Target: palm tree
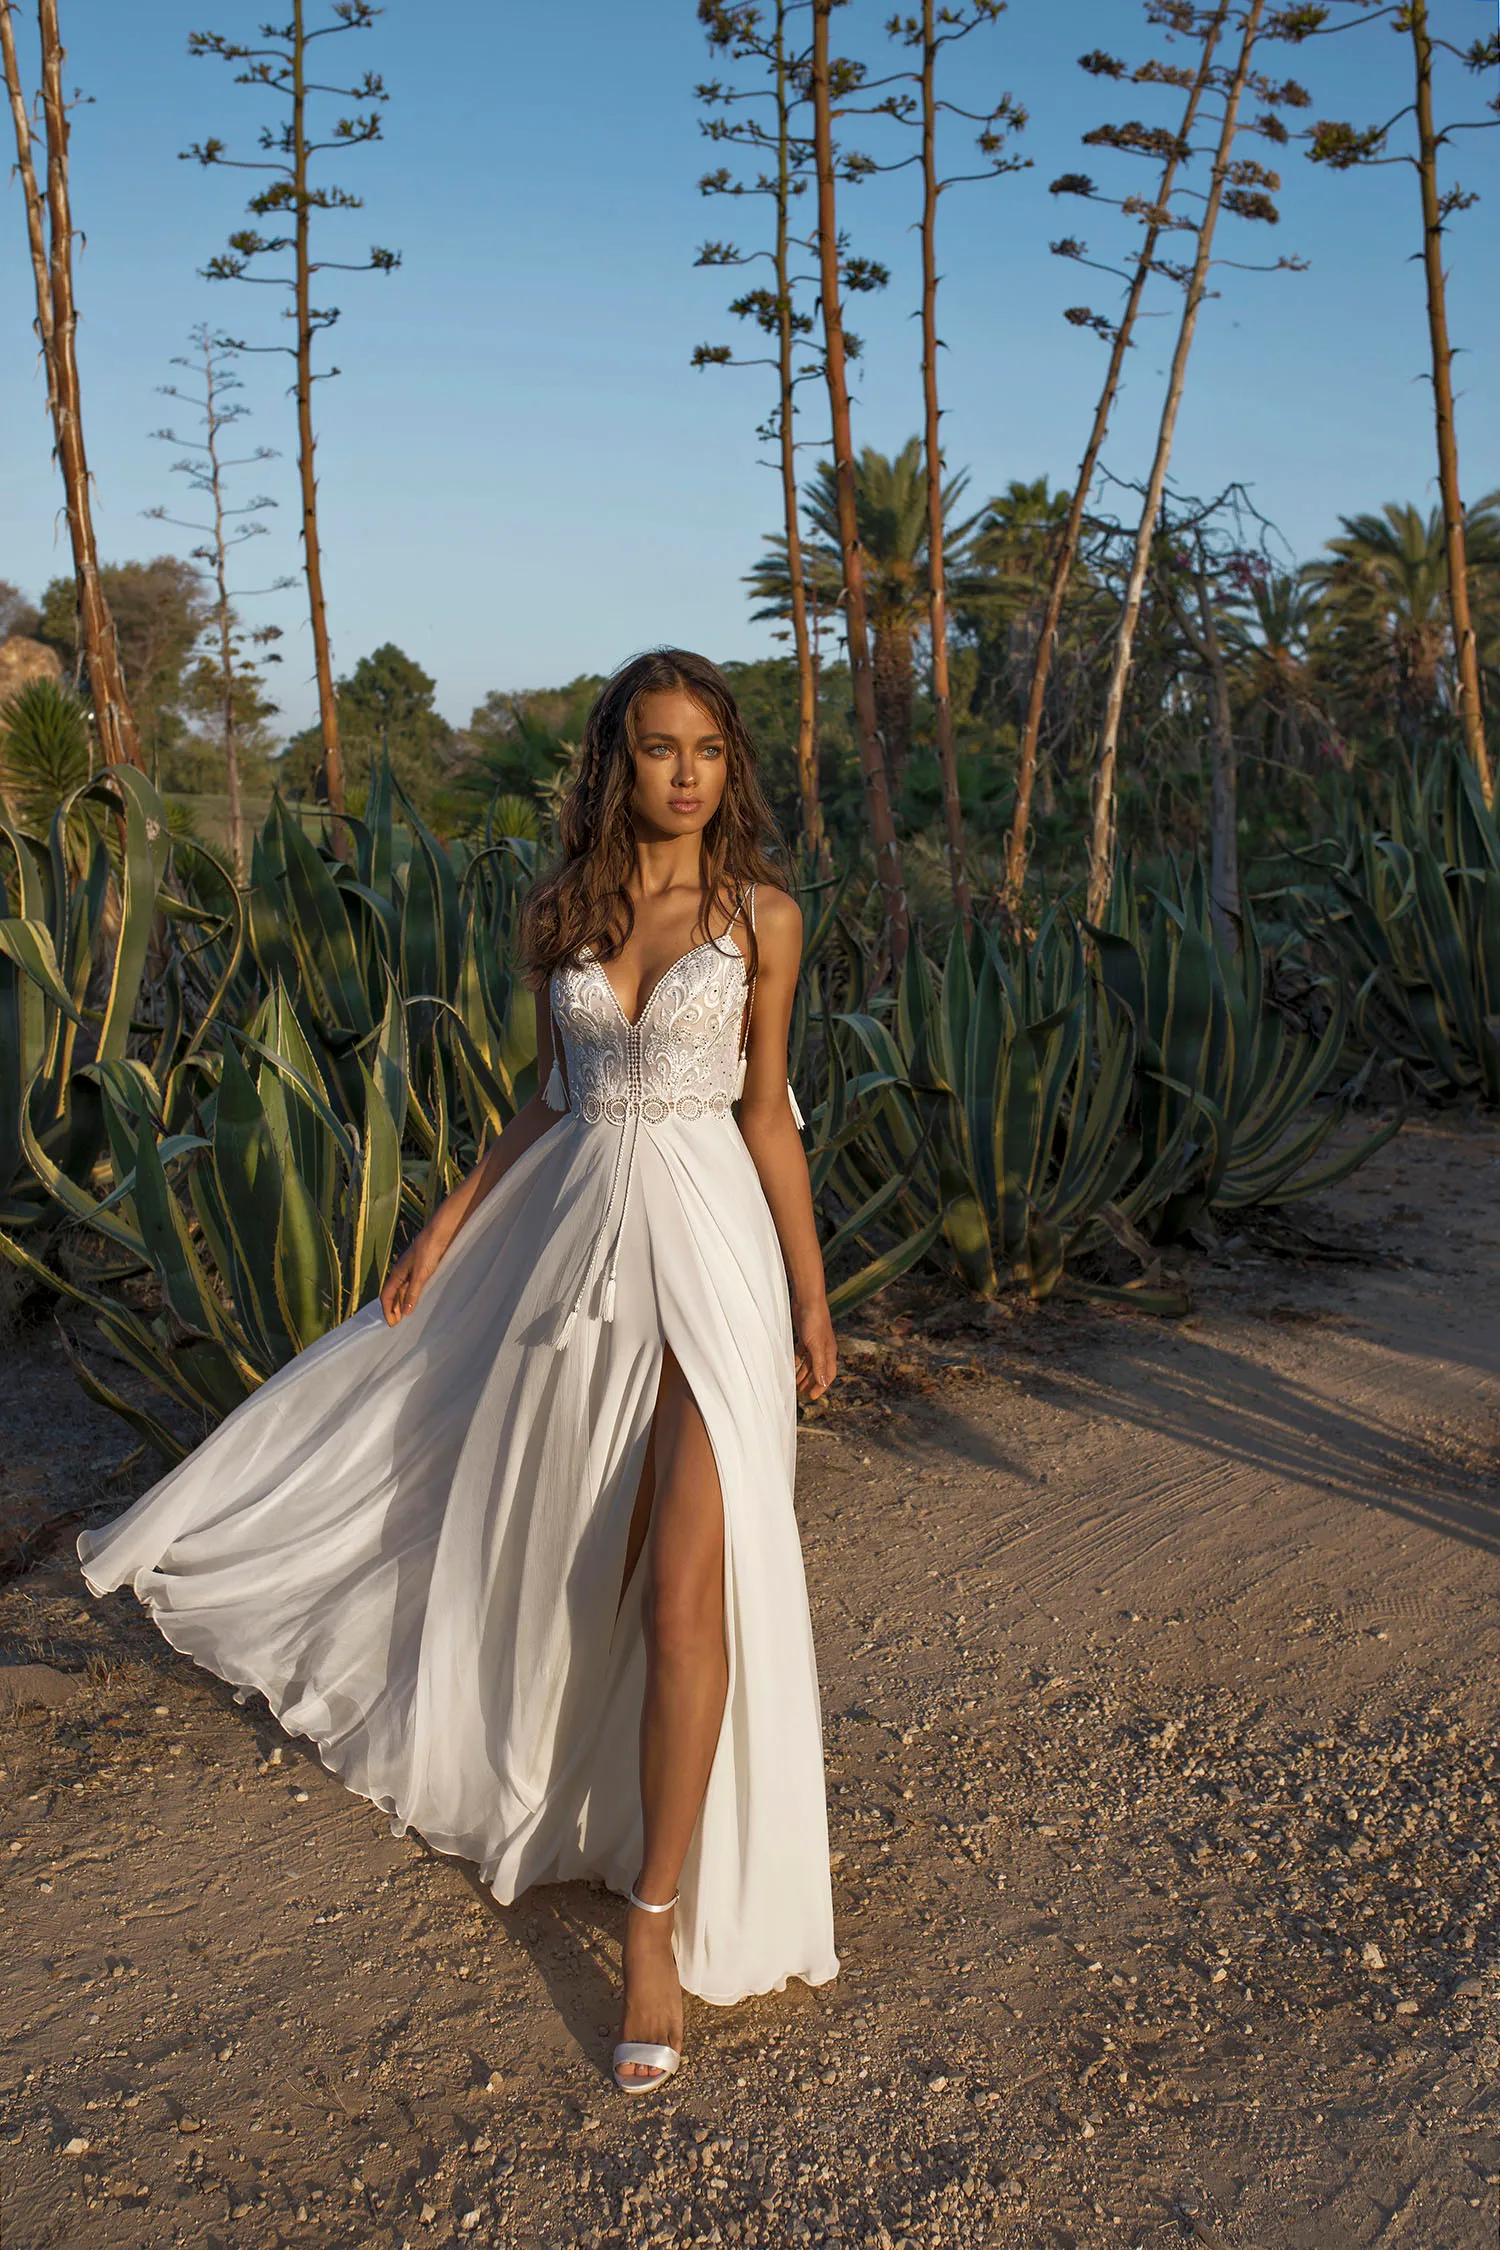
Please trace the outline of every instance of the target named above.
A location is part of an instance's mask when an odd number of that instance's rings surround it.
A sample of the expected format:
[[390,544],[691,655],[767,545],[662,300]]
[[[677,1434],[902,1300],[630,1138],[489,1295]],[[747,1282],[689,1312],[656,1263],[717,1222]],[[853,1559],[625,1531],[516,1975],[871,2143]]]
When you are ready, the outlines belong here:
[[[916,645],[928,624],[928,513],[922,440],[914,436],[893,459],[867,446],[856,463],[857,520],[863,550],[876,705],[892,798],[899,796],[912,746]],[[803,504],[810,535],[802,554],[809,598],[822,610],[836,609],[843,589],[834,464],[822,460],[808,483]],[[784,536],[772,536],[746,580],[761,603],[754,616],[783,618],[790,613],[791,589]],[[955,523],[949,519],[969,479],[963,472],[943,485],[944,541],[950,571],[965,568],[978,516]]]
[[[63,801],[89,781],[92,768],[88,713],[83,703],[69,688],[52,678],[34,677],[0,707],[0,803],[23,830],[40,839],[48,835],[53,814]],[[75,805],[69,821],[64,848],[73,871],[80,872],[87,862],[95,830],[86,809]]]
[[1221,632],[1235,676],[1236,693],[1248,719],[1259,719],[1263,758],[1294,770],[1309,763],[1310,736],[1328,738],[1332,730],[1312,658],[1319,619],[1319,596],[1305,574],[1273,572],[1251,578],[1246,590],[1222,618]]
[[[1041,651],[1049,581],[1070,514],[1071,496],[1066,489],[1052,490],[1046,475],[1029,481],[1014,478],[983,510],[967,556],[968,568],[953,584],[954,617],[973,638],[979,661],[972,708],[985,708],[997,724],[1024,714]],[[1068,664],[1060,656],[1049,672],[1047,706],[1049,755],[1037,759],[1043,811],[1051,808],[1051,754],[1056,752],[1074,697]],[[1091,581],[1075,550],[1069,573],[1069,597],[1087,592]]]
[[[1319,593],[1333,661],[1361,700],[1388,709],[1410,754],[1438,715],[1452,714],[1456,704],[1445,519],[1439,507],[1424,515],[1416,506],[1389,502],[1379,513],[1341,517],[1341,533],[1327,543],[1332,559],[1307,565],[1306,580]],[[1467,560],[1476,609],[1489,613],[1500,585],[1500,494],[1490,494],[1470,513],[1467,526]]]

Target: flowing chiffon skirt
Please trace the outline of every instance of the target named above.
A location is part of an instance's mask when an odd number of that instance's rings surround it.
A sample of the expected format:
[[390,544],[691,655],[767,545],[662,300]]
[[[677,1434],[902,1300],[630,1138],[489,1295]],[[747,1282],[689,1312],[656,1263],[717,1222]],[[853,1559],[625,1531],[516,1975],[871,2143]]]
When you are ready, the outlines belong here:
[[[638,1733],[645,1677],[639,1565],[618,1610],[627,1538],[666,1345],[674,1352],[706,1424],[723,1492],[728,1697],[704,1802],[681,1880],[675,1944],[684,1988],[715,2004],[836,1975],[818,1684],[793,1495],[795,1444],[794,1352],[784,1266],[757,1172],[731,1115],[636,1121],[619,1205],[620,1133],[570,1112],[524,1152],[460,1230],[414,1311],[392,1329],[372,1302],[275,1374],[187,1459],[113,1522],[78,1539],[85,1580],[97,1595],[129,1584],[172,1645],[227,1681],[263,1692],[284,1729],[313,1740],[329,1770],[439,1850],[471,1859],[502,1904],[534,1883],[590,1876],[623,1893],[641,1864]],[[590,1256],[607,1226],[617,1245],[617,1279],[607,1320]],[[560,1315],[583,1292],[567,1349],[556,1349]]]

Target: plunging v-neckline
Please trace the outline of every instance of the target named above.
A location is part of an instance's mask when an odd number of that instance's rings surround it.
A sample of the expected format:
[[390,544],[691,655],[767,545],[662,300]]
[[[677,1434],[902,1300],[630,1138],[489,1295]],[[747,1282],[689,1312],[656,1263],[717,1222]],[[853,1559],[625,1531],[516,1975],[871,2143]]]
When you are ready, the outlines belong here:
[[[592,954],[591,959],[626,1029],[632,1033],[640,1029],[657,994],[668,980],[684,963],[707,950],[719,950],[725,939],[730,937],[741,910],[737,908],[735,914],[717,939],[708,939],[690,948],[671,962],[655,981],[633,1020],[627,1015],[598,954]],[[733,950],[744,968],[745,956],[736,942]]]

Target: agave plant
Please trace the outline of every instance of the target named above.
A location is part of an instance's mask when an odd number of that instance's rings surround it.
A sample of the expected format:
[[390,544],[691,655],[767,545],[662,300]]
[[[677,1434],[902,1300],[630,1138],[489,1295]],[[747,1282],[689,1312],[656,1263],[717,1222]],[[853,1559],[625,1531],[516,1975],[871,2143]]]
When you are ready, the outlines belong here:
[[[1028,950],[1012,955],[992,930],[954,931],[940,972],[917,944],[910,947],[889,1019],[858,1009],[839,1018],[865,1069],[846,1067],[843,1041],[830,1036],[831,1086],[817,1113],[813,1176],[824,1202],[843,1210],[825,1252],[894,1236],[869,1266],[833,1292],[841,1310],[928,1256],[971,1292],[989,1298],[1013,1278],[1040,1301],[1054,1290],[1073,1251],[1094,1236],[1104,1218],[1129,1219],[1117,1206],[1138,1166],[1139,1146],[1129,1127],[1136,1037],[1128,1016],[1109,1002],[1070,919],[1053,912]],[[1181,1309],[1179,1300],[1149,1283],[1130,1290],[1159,1309]]]
[[[449,851],[429,832],[382,766],[373,775],[364,818],[348,820],[356,846],[351,864],[338,862],[327,843],[316,843],[279,799],[252,845],[250,880],[244,899],[247,943],[230,985],[227,1017],[242,1022],[278,984],[289,995],[335,1104],[348,1121],[360,1114],[362,1065],[400,1074],[402,1135],[434,1166],[434,1186],[453,1183],[472,1162],[484,1137],[498,1131],[535,1088],[536,1037],[533,996],[515,969],[520,898],[532,864],[530,840],[491,835],[478,849]],[[187,889],[211,928],[216,914],[227,932],[222,870],[193,854],[186,860]],[[225,942],[209,939],[197,949],[192,972],[201,985],[226,973]]]
[[1308,939],[1329,958],[1353,992],[1353,1033],[1373,1055],[1401,1062],[1428,1093],[1475,1092],[1490,1106],[1500,1106],[1500,834],[1468,758],[1449,750],[1433,760],[1420,787],[1394,801],[1387,826],[1367,816],[1352,820],[1342,846],[1323,856],[1321,883],[1304,885],[1291,894],[1291,908]]
[[1305,1198],[1347,1176],[1399,1130],[1399,1115],[1313,1170],[1312,1160],[1346,1118],[1368,1078],[1368,1067],[1333,1088],[1346,1042],[1347,1016],[1341,994],[1334,994],[1326,1028],[1317,1039],[1293,1026],[1268,1000],[1263,953],[1252,909],[1243,905],[1238,952],[1228,952],[1214,931],[1203,868],[1197,862],[1186,879],[1176,873],[1173,893],[1156,892],[1149,934],[1143,928],[1142,900],[1125,867],[1114,889],[1110,928],[1090,929],[1106,987],[1131,1016],[1139,1033],[1137,1126],[1142,1170],[1125,1201],[1129,1214],[1155,1243],[1169,1243],[1211,1223],[1211,1214]]
[[[94,1057],[68,1077],[66,1046],[85,1020],[58,967],[33,854],[17,841],[29,912],[1,923],[0,1008],[51,1018],[51,1035],[24,1048],[12,1142],[24,1186],[8,1215],[17,1225],[50,1207],[106,1245],[115,1284],[134,1274],[153,1276],[165,1309],[151,1320],[114,1293],[50,1270],[21,1243],[0,1236],[0,1250],[32,1274],[91,1305],[107,1343],[183,1408],[212,1418],[379,1290],[402,1212],[419,1225],[535,1086],[535,1026],[530,994],[513,971],[519,864],[503,842],[454,861],[420,825],[398,839],[377,788],[349,871],[332,861],[278,805],[256,843],[251,885],[240,895],[226,867],[195,847],[181,897],[166,884],[168,836],[154,792],[128,776],[125,909],[111,1004]],[[149,1052],[125,1052],[154,908],[173,915],[179,935]],[[42,1128],[60,1074],[91,1131],[72,1162]],[[80,1365],[84,1385],[168,1453],[182,1449],[170,1431]],[[87,922],[64,965],[88,981]]]
[[[63,798],[53,812],[45,846],[0,817],[0,1224],[25,1229],[54,1208],[60,1183],[84,1183],[106,1144],[100,1074],[124,1060],[140,1008],[168,848],[164,810],[154,790],[134,768],[116,767]],[[66,840],[81,803],[117,817],[122,836],[116,863],[96,832],[82,874],[75,874]],[[168,993],[153,1043],[157,1073],[164,1073],[186,1044],[182,1014]]]
[[[103,1194],[59,1177],[54,1187],[68,1215],[114,1249],[116,1281],[134,1270],[154,1275],[163,1302],[155,1316],[138,1311],[120,1295],[50,1269],[15,1242],[0,1242],[15,1263],[92,1311],[98,1331],[110,1348],[201,1426],[226,1414],[272,1372],[378,1294],[389,1259],[403,1194],[400,1133],[376,1074],[361,1062],[362,1105],[357,1131],[341,1119],[285,988],[279,986],[243,1033],[227,1036],[217,1057],[201,1055],[184,1068],[191,1082],[187,1130],[168,1131],[158,1082],[142,1062],[115,1062],[99,1070],[109,1150]],[[82,1387],[170,1458],[181,1458],[189,1444],[151,1412],[125,1398],[69,1348]]]

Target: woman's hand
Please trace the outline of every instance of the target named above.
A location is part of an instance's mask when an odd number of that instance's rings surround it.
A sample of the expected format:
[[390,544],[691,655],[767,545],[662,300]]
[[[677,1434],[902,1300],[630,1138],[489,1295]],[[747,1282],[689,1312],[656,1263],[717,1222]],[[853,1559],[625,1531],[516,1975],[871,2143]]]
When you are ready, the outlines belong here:
[[796,1391],[804,1401],[810,1402],[821,1397],[834,1380],[837,1372],[837,1345],[826,1298],[820,1298],[815,1305],[793,1307],[793,1324],[798,1346],[796,1354]]
[[437,1244],[429,1227],[423,1229],[393,1266],[380,1294],[380,1303],[388,1325],[394,1325],[404,1316],[414,1311],[428,1282],[440,1263],[446,1246]]

